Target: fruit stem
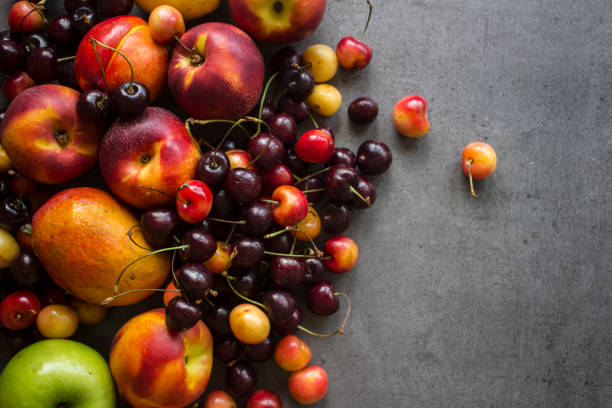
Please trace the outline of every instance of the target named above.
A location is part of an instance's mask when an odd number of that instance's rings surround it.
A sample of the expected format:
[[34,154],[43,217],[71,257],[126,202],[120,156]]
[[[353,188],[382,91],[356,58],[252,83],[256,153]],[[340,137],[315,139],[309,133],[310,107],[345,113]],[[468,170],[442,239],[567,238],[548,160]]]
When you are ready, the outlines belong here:
[[470,186],[470,192],[472,197],[477,198],[479,197],[474,190],[473,179],[471,172],[471,164],[473,163],[473,159],[470,159],[466,161],[466,164],[468,168],[468,174]]
[[293,240],[292,245],[290,251],[290,255],[293,255],[295,248],[295,247],[297,240],[297,234],[293,236]]
[[309,112],[308,114],[316,129],[317,128],[318,130],[319,126],[315,119],[313,115]]
[[367,20],[363,31],[360,36],[360,40],[358,41],[362,42],[363,40],[370,21],[372,15],[373,7],[373,6],[370,0],[366,0],[367,3],[369,7],[369,11]]
[[246,224],[246,222],[245,220],[241,220],[237,221],[227,220],[216,218],[209,217],[206,219],[213,221],[226,223],[235,224]]
[[264,149],[254,158],[248,163],[246,167],[247,169],[252,165],[266,152],[267,152],[272,139],[271,135],[271,133],[269,138],[268,136],[268,140],[265,149]]
[[311,236],[307,232],[302,230],[297,226],[297,225],[293,227],[297,232],[306,235],[306,236],[310,242],[313,247],[314,252],[317,257],[320,257],[324,254],[318,248],[315,243]]
[[67,56],[69,57],[58,58],[57,61],[59,63],[70,61],[76,59],[76,56]]
[[134,71],[133,67],[131,63],[125,54],[118,50],[112,47],[102,43],[91,36],[90,37],[90,41],[94,41],[99,45],[103,47],[111,50],[115,52],[125,59],[130,69],[130,82],[128,90],[129,94],[133,93]]
[[176,34],[173,37],[180,46],[188,52],[192,53],[196,51],[196,50],[195,46],[191,48],[187,47],[180,39]]
[[89,39],[93,49],[95,55],[100,67],[103,76],[105,89],[105,92],[108,93],[108,85],[105,70],[97,49],[97,46],[95,40],[91,35]]
[[137,246],[138,247],[145,250],[152,251],[153,251],[153,249],[147,248],[137,243],[133,238],[133,229],[140,226],[141,225],[137,224],[133,226],[128,230],[127,234],[131,242]]
[[249,121],[258,123],[258,129],[256,133],[257,134],[261,133],[260,132],[260,125],[262,124],[266,126],[268,130],[268,133],[272,134],[271,128],[269,126],[266,122],[260,119],[250,116],[245,116],[244,119]]
[[[258,115],[258,119],[261,121],[262,112],[265,99],[266,96],[269,88],[271,84],[274,79],[280,73],[276,72],[278,73],[273,74],[268,80],[263,91],[259,107]],[[257,133],[260,133],[261,129],[261,122],[258,122],[257,131]]]
[[[231,230],[230,231],[223,245],[226,246],[227,246],[236,228],[236,224],[232,224]],[[230,260],[231,262],[231,259]]]
[[331,167],[327,167],[325,168],[308,175],[301,178],[297,178],[296,183],[295,181],[294,185],[304,180],[314,177],[318,175],[326,172],[330,170]]
[[163,194],[168,196],[172,196],[172,195],[168,193],[161,190],[155,188],[142,185],[138,185],[139,188],[142,188],[154,191],[158,193]]
[[271,204],[280,205],[280,201],[274,200],[265,199],[261,199],[260,201],[265,202]]
[[326,191],[326,188],[318,188],[314,189],[302,190],[302,193],[305,194],[315,192]]
[[263,239],[267,239],[272,238],[276,236],[280,235],[285,232],[289,229],[289,227],[285,227],[284,229],[279,230],[275,232],[270,233],[263,236]]
[[46,2],[46,0],[42,0],[35,4],[34,6],[21,20],[19,26],[20,30],[23,31],[23,24],[29,15],[35,12],[36,12],[40,15],[43,20],[45,25],[47,24],[47,20],[46,17],[42,11],[43,10],[45,9],[44,5]]
[[371,206],[371,201],[369,197],[365,197],[360,193],[351,185],[349,187],[350,190],[364,202],[369,206]]
[[[238,121],[234,122],[218,143],[214,150],[215,153],[219,150],[224,142],[234,129],[236,126],[240,126],[240,123],[244,122],[244,119],[239,119]],[[249,136],[247,132],[247,136],[250,138],[250,134]]]
[[110,297],[105,298],[101,303],[101,305],[106,305],[118,298],[127,294],[137,292],[143,292],[147,291],[158,292],[178,292],[178,293],[182,292],[181,290],[177,289],[178,290],[158,289],[134,289],[126,291],[125,291]]
[[225,275],[228,285],[235,295],[244,300],[261,308],[267,311],[268,309],[265,305],[256,301],[250,299],[238,292],[232,284],[230,279],[228,275]]
[[117,294],[119,289],[119,283],[123,275],[128,268],[135,263],[140,260],[149,256],[164,252],[183,249],[189,248],[188,244],[172,247],[159,249],[151,252],[140,257],[130,262],[127,266],[123,268],[116,280],[114,287],[114,293]]
[[315,255],[294,254],[292,254],[280,253],[268,251],[264,251],[264,254],[275,256],[289,257],[304,258],[320,258],[319,256]]
[[348,306],[347,313],[339,329],[331,333],[325,334],[320,334],[312,331],[300,325],[296,326],[301,330],[307,333],[317,337],[329,337],[333,336],[337,334],[343,334],[345,326],[349,318],[351,310],[351,302],[350,297],[346,294],[342,292],[336,292],[333,296],[344,296],[347,300]]

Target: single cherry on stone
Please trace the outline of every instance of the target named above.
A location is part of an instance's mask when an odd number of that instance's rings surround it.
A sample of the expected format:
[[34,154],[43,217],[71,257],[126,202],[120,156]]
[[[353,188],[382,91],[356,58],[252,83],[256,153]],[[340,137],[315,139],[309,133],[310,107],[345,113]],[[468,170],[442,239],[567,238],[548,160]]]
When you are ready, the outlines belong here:
[[348,36],[341,39],[337,45],[336,50],[338,61],[345,69],[354,70],[359,70],[365,68],[370,62],[372,58],[372,50],[370,46],[363,42],[363,39],[367,30],[371,18],[373,7],[370,0],[366,0],[369,7],[369,11],[367,21],[359,40],[356,40],[353,36]]
[[367,140],[360,145],[357,151],[357,167],[364,173],[370,175],[377,175],[386,172],[392,163],[392,153],[388,146],[382,142],[371,140]]
[[373,122],[376,118],[379,112],[378,104],[371,98],[367,97],[361,97],[356,99],[349,105],[348,110],[348,114],[350,119],[354,122],[361,125],[365,125]]
[[496,167],[497,159],[495,151],[489,144],[482,142],[474,142],[467,145],[462,152],[462,169],[464,173],[469,179],[471,196],[478,197],[474,189],[473,180],[479,180],[487,178],[495,171]]

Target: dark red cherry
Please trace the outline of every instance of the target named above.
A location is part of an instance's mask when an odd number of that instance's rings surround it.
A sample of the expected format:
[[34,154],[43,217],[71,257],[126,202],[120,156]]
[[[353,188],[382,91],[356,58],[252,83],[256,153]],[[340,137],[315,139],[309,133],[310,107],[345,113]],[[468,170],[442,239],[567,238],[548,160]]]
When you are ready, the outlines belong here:
[[98,10],[101,16],[107,17],[112,17],[122,15],[126,15],[130,13],[133,7],[134,0],[101,0],[98,4]]
[[[218,305],[210,309],[209,308],[204,317],[204,321],[208,328],[215,334],[220,335],[229,334],[231,330],[229,323],[229,316],[231,309],[224,305]],[[225,281],[225,278],[222,279]]]
[[363,197],[369,200],[369,203],[365,201],[356,195],[348,202],[353,208],[360,209],[364,209],[370,207],[375,202],[376,198],[376,191],[375,187],[368,179],[364,177],[360,177],[358,185],[356,189],[360,194]]
[[77,90],[80,90],[80,86],[76,80],[75,72],[75,68],[74,61],[64,61],[58,64],[58,80],[60,84],[70,87]]
[[248,350],[245,356],[248,360],[256,362],[263,362],[269,360],[272,356],[274,352],[274,344],[269,337],[262,342],[258,344],[248,346]]
[[144,212],[140,219],[140,225],[141,231],[146,241],[154,248],[161,248],[169,246],[172,242],[173,236],[179,233],[181,222],[175,210],[161,208],[163,209],[152,209]]
[[0,204],[0,228],[4,229],[10,232],[29,222],[31,215],[29,208],[24,201],[14,196],[5,197]]
[[290,318],[284,321],[280,322],[273,322],[272,324],[275,330],[282,335],[286,336],[287,335],[292,334],[298,329],[298,325],[302,322],[302,314],[300,308],[296,307],[295,311]]
[[21,41],[21,44],[27,54],[30,54],[33,49],[47,47],[52,47],[52,45],[47,37],[42,34],[38,33],[32,33],[24,36]]
[[213,285],[213,274],[202,263],[188,263],[182,265],[178,268],[175,271],[176,282],[179,288],[183,291],[183,295],[189,299],[194,301],[203,300]]
[[387,145],[381,142],[369,140],[362,143],[357,150],[357,166],[364,174],[373,175],[384,173],[390,167],[392,160],[392,154]]
[[303,60],[302,56],[294,47],[290,46],[286,46],[278,51],[272,56],[271,61],[271,70],[273,73],[277,72],[282,73],[296,66],[300,66],[303,64]]
[[272,289],[265,292],[262,298],[262,302],[266,306],[269,319],[272,323],[284,321],[291,318],[297,306],[297,303],[294,296],[290,293],[283,290]]
[[84,91],[80,94],[77,104],[77,112],[84,118],[91,121],[102,124],[108,120],[110,115],[110,97],[104,92],[93,88]]
[[112,109],[122,116],[134,116],[143,112],[150,102],[150,93],[147,85],[134,81],[121,83],[112,95]]
[[285,154],[285,148],[282,142],[274,136],[267,133],[259,133],[249,142],[248,149],[249,154],[255,161],[258,168],[265,171],[271,170],[276,164],[284,158]]
[[98,23],[99,19],[96,13],[94,8],[86,6],[80,6],[75,9],[71,12],[69,12],[73,28],[77,33],[81,37],[95,25]]
[[311,287],[307,293],[306,300],[307,306],[310,311],[318,315],[326,316],[335,313],[339,308],[339,302],[336,296],[334,295],[335,291],[333,284],[327,281],[322,281]]
[[9,30],[3,30],[5,31],[0,31],[0,41],[5,40],[11,40],[17,42],[19,42],[19,36],[15,33]]
[[211,189],[216,190],[222,188],[226,176],[230,168],[230,163],[226,154],[221,151],[210,150],[204,153],[203,153],[196,166],[196,178],[208,185]]
[[282,233],[271,238],[265,240],[265,249],[268,251],[278,253],[289,253],[292,247],[293,237],[287,232]]
[[69,46],[77,42],[77,37],[75,32],[72,26],[72,21],[69,15],[63,15],[58,17],[57,17],[51,21],[47,29],[49,37],[53,43],[64,47]]
[[359,175],[355,168],[345,166],[337,165],[331,167],[327,173],[325,179],[325,183],[328,189],[328,193],[333,199],[341,202],[350,201],[354,194],[351,188],[356,188],[359,180]]
[[166,314],[166,324],[169,329],[179,332],[187,330],[194,326],[197,323],[201,316],[201,310],[197,304],[181,296],[177,296],[170,300],[165,310]]
[[282,77],[282,85],[286,90],[286,94],[295,101],[303,101],[311,94],[315,84],[313,76],[308,70],[302,69],[294,69],[286,70]]
[[64,7],[67,12],[70,13],[80,7],[85,6],[89,7],[95,10],[97,7],[97,0],[64,0]]
[[323,261],[317,258],[306,258],[305,262],[306,270],[304,276],[303,283],[310,284],[317,283],[323,281],[325,274],[326,269],[325,265]]
[[254,201],[260,195],[262,184],[262,178],[254,170],[243,168],[236,168],[229,171],[225,181],[225,188],[231,199],[236,202],[242,204],[247,204]]
[[349,105],[348,110],[348,114],[350,119],[354,122],[361,125],[369,124],[375,120],[377,116],[379,111],[378,104],[372,99],[368,97],[361,97],[356,99]]
[[275,256],[270,262],[269,271],[270,277],[275,284],[282,288],[288,289],[292,289],[298,286],[303,280],[305,273],[305,264],[302,258]]
[[310,112],[309,108],[305,101],[296,101],[292,100],[289,96],[285,95],[279,99],[277,107],[277,111],[286,113],[290,115],[294,118],[296,122],[301,122],[307,118]]
[[235,214],[237,210],[237,207],[226,189],[222,189],[213,194],[213,205],[210,212],[209,217],[223,219],[231,219]]
[[244,237],[237,240],[234,244],[230,253],[235,252],[235,255],[232,261],[232,266],[245,269],[257,268],[262,260],[264,255],[264,242],[260,239],[249,237]]
[[352,167],[356,167],[356,157],[354,153],[350,149],[340,147],[342,148],[335,148],[330,159],[327,164],[329,166],[338,165],[342,165]]
[[15,41],[7,39],[0,41],[0,72],[4,74],[11,74],[19,70],[25,64],[25,52],[22,46]]
[[226,388],[229,393],[236,398],[243,398],[255,391],[257,379],[255,371],[247,362],[241,361],[226,369]]
[[55,286],[46,287],[40,292],[39,297],[40,303],[43,308],[48,305],[53,304],[67,304],[67,300],[64,291],[59,288]]
[[252,298],[258,295],[259,290],[261,283],[261,279],[258,272],[252,270],[240,275],[234,279],[232,283],[234,287],[239,293],[248,298]]
[[285,163],[296,176],[302,177],[310,173],[311,164],[304,161],[292,150],[288,150],[286,156]]
[[352,219],[352,212],[351,208],[347,203],[343,203],[331,201],[327,201],[319,211],[322,227],[327,232],[331,234],[339,234],[345,231],[348,227]]
[[295,140],[297,136],[297,123],[293,117],[287,113],[281,112],[272,117],[269,121],[270,132],[285,144],[287,145],[292,144]]
[[257,200],[247,206],[243,214],[246,222],[244,229],[246,233],[254,237],[263,235],[274,223],[273,212],[271,205],[265,202]]
[[[325,186],[322,178],[314,176],[307,179],[302,180],[295,184],[296,187],[303,191],[309,191],[305,195],[309,203],[316,204],[323,200],[325,196]],[[320,191],[313,191],[318,190]]]
[[198,227],[194,227],[187,230],[181,237],[181,245],[187,245],[189,246],[178,251],[179,258],[186,262],[199,263],[208,260],[217,251],[217,243],[213,235]]
[[40,83],[50,82],[58,78],[58,65],[56,53],[51,47],[42,47],[33,49],[28,56],[26,62],[26,71],[35,82]]
[[214,357],[218,359],[227,364],[237,360],[244,354],[245,345],[240,342],[232,336],[227,336],[219,341],[215,342],[213,350]]
[[27,252],[23,252],[17,256],[10,265],[10,272],[11,280],[19,287],[32,287],[39,283],[46,273],[35,255]]
[[272,169],[268,171],[263,171],[261,174],[264,192],[271,194],[276,188],[282,185],[289,185],[293,184],[294,180],[293,175],[291,171],[288,166],[284,164],[279,162]]

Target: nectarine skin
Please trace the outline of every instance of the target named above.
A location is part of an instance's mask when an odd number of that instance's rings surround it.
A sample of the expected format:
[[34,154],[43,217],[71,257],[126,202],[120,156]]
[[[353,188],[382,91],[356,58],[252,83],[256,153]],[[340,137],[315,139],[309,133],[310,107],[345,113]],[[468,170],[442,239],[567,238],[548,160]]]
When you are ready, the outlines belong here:
[[203,393],[209,381],[213,360],[212,353],[213,341],[212,336],[205,324],[200,321],[192,328],[180,333],[174,332],[167,328],[165,321],[165,310],[159,307],[136,316],[130,320],[118,331],[113,340],[109,358],[111,372],[121,396],[134,408],[181,408],[191,404]]
[[[103,21],[92,28],[82,39],[77,51],[75,62],[75,75],[80,87],[84,90],[92,88],[105,91],[105,83],[100,66],[89,38],[90,36],[104,44],[119,50],[127,56],[134,69],[134,80],[144,84],[148,87],[152,100],[156,99],[162,91],[166,83],[168,62],[170,53],[167,47],[154,41],[151,35],[147,22],[136,16],[117,16]],[[130,68],[125,59],[113,51],[98,45],[96,49],[104,67],[108,84],[108,93],[114,92],[120,84],[130,80]]]
[[229,0],[230,13],[235,23],[256,39],[260,41],[280,43],[287,43],[301,41],[310,35],[319,25],[324,15],[327,1],[325,0]]
[[177,44],[174,49],[168,70],[168,84],[173,97],[180,107],[190,115],[198,119],[236,119],[245,115],[255,106],[262,90],[265,67],[262,55],[253,41],[245,32],[229,24],[213,22],[199,25],[187,31],[180,39],[188,48],[196,47],[196,54],[189,52],[183,47]]
[[[105,180],[114,194],[123,201],[137,208],[149,208],[174,204],[176,191],[185,182],[194,178],[196,167],[200,154],[179,118],[167,110],[157,107],[147,107],[142,114],[128,118],[120,118],[109,128],[100,145],[100,168]],[[167,193],[161,193],[144,187],[153,188]]]
[[65,182],[82,174],[94,166],[97,160],[99,141],[102,137],[104,129],[100,126],[84,120],[77,113],[76,106],[79,96],[79,91],[61,85],[48,84],[30,87],[17,95],[8,108],[3,121],[0,139],[7,154],[14,166],[24,175],[42,183],[53,184]]

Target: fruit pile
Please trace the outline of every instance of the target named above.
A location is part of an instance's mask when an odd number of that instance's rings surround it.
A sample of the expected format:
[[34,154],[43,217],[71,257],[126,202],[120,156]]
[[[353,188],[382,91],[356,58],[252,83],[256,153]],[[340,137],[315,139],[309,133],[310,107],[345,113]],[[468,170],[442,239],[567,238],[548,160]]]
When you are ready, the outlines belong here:
[[[356,213],[376,203],[376,188],[369,178],[387,172],[393,159],[390,149],[381,141],[367,140],[356,151],[336,146],[333,129],[318,125],[311,112],[324,117],[337,113],[342,103],[341,91],[329,84],[339,66],[353,71],[367,67],[373,52],[363,40],[372,12],[372,3],[361,39],[343,37],[335,49],[323,44],[310,45],[303,53],[287,45],[272,56],[265,84],[266,63],[253,40],[287,43],[302,40],[319,26],[326,1],[276,1],[268,9],[250,0],[228,1],[236,26],[213,21],[187,28],[183,17],[199,17],[184,1],[170,0],[155,8],[143,0],[136,3],[151,13],[147,22],[130,14],[132,0],[64,0],[66,15],[47,21],[44,1],[17,1],[9,10],[9,31],[0,33],[0,70],[5,76],[1,89],[11,104],[1,114],[0,143],[0,317],[4,346],[14,352],[32,342],[39,334],[52,340],[72,337],[80,324],[94,325],[105,319],[108,307],[133,304],[156,292],[163,292],[164,306],[133,317],[116,334],[109,357],[110,372],[121,396],[133,406],[180,407],[194,403],[206,389],[214,357],[226,366],[226,390],[208,393],[203,407],[236,407],[235,399],[248,398],[247,408],[283,406],[275,392],[257,388],[256,372],[250,362],[274,361],[289,373],[288,388],[293,398],[304,405],[319,402],[327,393],[328,379],[324,368],[310,364],[311,349],[296,333],[327,337],[342,333],[350,315],[350,298],[325,278],[328,273],[343,274],[353,269],[359,257],[357,243],[344,234]],[[408,137],[420,137],[429,130],[425,98],[412,94],[398,102],[393,113],[395,127]],[[470,180],[487,177],[495,169],[495,152],[483,143],[466,147],[462,164]],[[308,311],[321,317],[335,314],[340,308],[340,296],[347,300],[346,314],[336,331],[320,334],[301,325],[302,313],[296,298],[302,292]],[[348,106],[349,120],[364,126],[375,121],[379,107],[373,99],[361,96]],[[20,401],[12,386],[20,372],[13,359],[0,376],[0,403]],[[85,185],[93,173],[111,194],[96,188],[70,186]],[[187,120],[162,107],[166,88],[173,109]],[[58,350],[74,347],[70,342],[37,347]],[[261,27],[272,12],[282,23]],[[219,3],[208,0],[202,9],[211,12]],[[81,347],[79,353],[97,353]]]

